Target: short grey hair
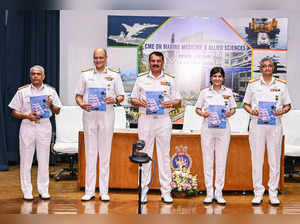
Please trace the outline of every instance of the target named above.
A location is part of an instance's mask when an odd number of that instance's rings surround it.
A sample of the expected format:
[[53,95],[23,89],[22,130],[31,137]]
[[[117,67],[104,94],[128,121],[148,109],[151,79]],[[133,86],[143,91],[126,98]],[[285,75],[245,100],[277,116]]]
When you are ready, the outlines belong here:
[[275,66],[273,58],[272,58],[268,56],[267,56],[263,58],[262,58],[260,62],[260,66],[266,61],[270,61],[273,66]]
[[32,71],[32,70],[36,68],[36,69],[40,69],[42,72],[43,75],[44,73],[44,68],[42,66],[38,65],[35,65],[31,67],[30,70],[30,74]]

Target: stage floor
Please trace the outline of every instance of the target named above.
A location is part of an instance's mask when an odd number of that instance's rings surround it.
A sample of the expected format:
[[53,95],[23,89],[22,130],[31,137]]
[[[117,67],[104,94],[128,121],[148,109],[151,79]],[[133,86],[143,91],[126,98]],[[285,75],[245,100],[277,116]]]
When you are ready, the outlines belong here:
[[[36,179],[37,167],[34,165],[32,170],[34,202],[28,202],[23,200],[19,181],[19,166],[10,166],[10,170],[6,172],[0,172],[0,214],[137,214],[137,192],[134,190],[110,190],[111,202],[100,202],[99,195],[97,191],[95,200],[87,202],[81,202],[80,198],[85,194],[78,189],[77,181],[73,180],[62,180],[58,182],[50,178],[50,193],[52,197],[50,200],[46,201],[39,199],[36,187]],[[284,191],[279,197],[281,201],[281,206],[275,207],[268,204],[268,195],[264,195],[264,201],[261,206],[252,206],[251,201],[253,197],[251,193],[247,192],[244,196],[241,192],[225,192],[224,197],[227,202],[226,206],[221,206],[216,204],[208,205],[203,205],[204,194],[190,198],[174,198],[174,204],[166,204],[161,201],[159,191],[151,191],[148,197],[148,202],[143,208],[143,214],[224,214],[300,214],[300,176],[296,176],[293,180],[286,179]],[[49,169],[59,169],[58,165]]]

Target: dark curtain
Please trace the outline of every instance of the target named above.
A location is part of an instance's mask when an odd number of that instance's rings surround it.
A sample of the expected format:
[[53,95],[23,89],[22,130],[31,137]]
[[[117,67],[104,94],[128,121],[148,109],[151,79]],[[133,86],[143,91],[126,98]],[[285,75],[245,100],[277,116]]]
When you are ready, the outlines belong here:
[[0,170],[8,170],[7,146],[6,140],[5,123],[5,115],[4,117],[5,108],[4,101],[5,91],[6,65],[6,56],[5,58],[6,52],[6,36],[5,15],[5,10],[1,9],[0,14]]
[[[13,162],[19,162],[19,143],[18,136],[20,120],[13,118],[10,114],[11,112],[7,105],[8,105],[19,87],[24,85],[30,83],[29,76],[30,67],[34,65],[40,65],[44,67],[46,76],[45,82],[59,90],[59,31],[60,27],[59,18],[59,11],[39,10],[41,11],[8,10],[7,24],[1,31],[1,36],[6,40],[4,53],[1,52],[1,62],[4,58],[4,66],[1,66],[1,110],[0,115],[1,119],[0,134],[1,135],[0,144],[1,149],[0,154],[0,169],[4,170],[8,168],[8,163]],[[4,12],[1,11],[1,17]],[[1,19],[1,26],[3,25]]]

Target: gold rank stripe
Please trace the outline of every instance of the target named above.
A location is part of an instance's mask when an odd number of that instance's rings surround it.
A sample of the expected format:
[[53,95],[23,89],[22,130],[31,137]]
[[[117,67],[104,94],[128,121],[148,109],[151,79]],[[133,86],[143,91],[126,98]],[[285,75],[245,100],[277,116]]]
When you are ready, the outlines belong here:
[[287,84],[287,81],[282,79],[276,78],[274,79],[285,84]]
[[164,74],[173,78],[175,78],[175,76],[171,74],[164,72]]
[[144,75],[149,74],[149,71],[147,71],[145,72],[140,73],[136,76],[140,77]]
[[116,69],[108,67],[108,70],[118,73],[120,73],[120,71]]
[[18,90],[24,89],[25,88],[29,86],[30,86],[30,84],[26,84],[26,85],[19,87]]
[[256,78],[256,79],[249,80],[249,83],[252,83],[257,81],[261,79],[260,78]]

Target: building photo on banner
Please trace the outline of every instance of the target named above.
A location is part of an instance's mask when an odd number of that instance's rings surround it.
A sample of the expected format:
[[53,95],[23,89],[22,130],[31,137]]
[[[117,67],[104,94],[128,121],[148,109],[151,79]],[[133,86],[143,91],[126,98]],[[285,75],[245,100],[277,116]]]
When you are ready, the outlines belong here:
[[288,18],[262,17],[228,18],[220,17],[185,17],[137,16],[126,16],[108,15],[107,47],[110,57],[114,58],[111,66],[120,70],[121,76],[126,93],[126,99],[123,103],[130,123],[136,123],[138,118],[136,109],[130,105],[128,100],[138,74],[149,71],[148,62],[149,54],[154,51],[161,51],[165,56],[164,71],[174,76],[182,98],[182,106],[170,112],[173,124],[183,124],[185,107],[189,105],[195,106],[201,88],[205,87],[210,85],[209,72],[213,66],[222,66],[225,71],[225,78],[224,85],[232,89],[237,106],[241,108],[248,81],[259,76],[259,63],[262,58],[269,56],[274,60],[275,66],[274,76],[286,80],[287,68],[287,32]]

